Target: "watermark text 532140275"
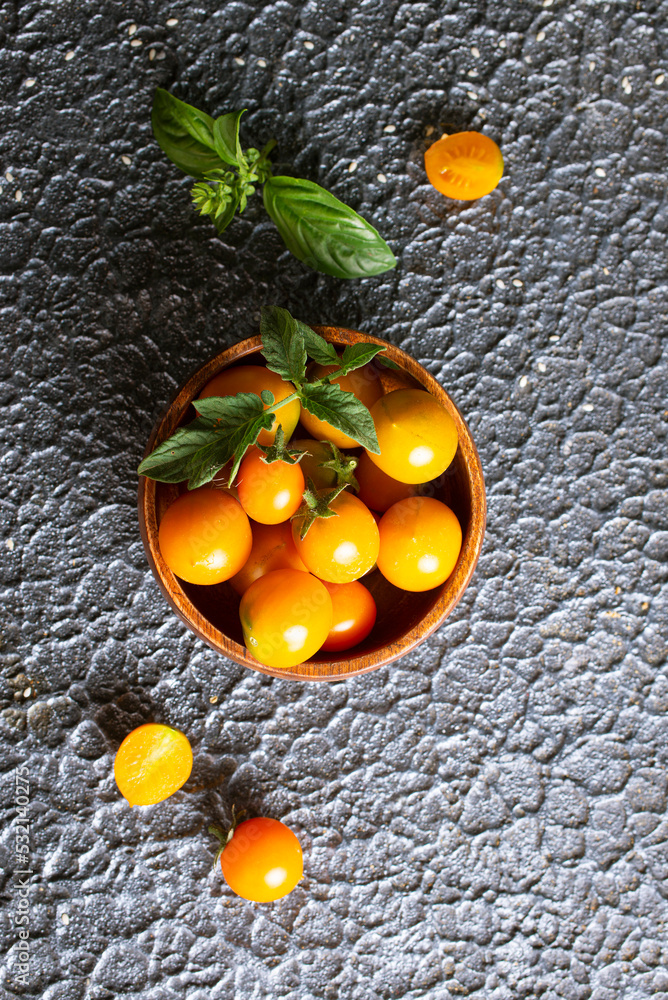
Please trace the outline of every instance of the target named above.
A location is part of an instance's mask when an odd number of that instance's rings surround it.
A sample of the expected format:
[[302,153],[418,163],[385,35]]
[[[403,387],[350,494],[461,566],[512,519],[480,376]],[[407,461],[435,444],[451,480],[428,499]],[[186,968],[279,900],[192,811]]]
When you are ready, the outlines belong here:
[[29,771],[27,765],[21,764],[14,773],[15,786],[14,791],[15,817],[13,827],[13,843],[15,855],[13,890],[12,920],[16,935],[16,945],[12,950],[15,957],[11,969],[7,970],[7,985],[28,986],[30,969],[30,889],[33,872],[31,865],[30,842],[30,794]]

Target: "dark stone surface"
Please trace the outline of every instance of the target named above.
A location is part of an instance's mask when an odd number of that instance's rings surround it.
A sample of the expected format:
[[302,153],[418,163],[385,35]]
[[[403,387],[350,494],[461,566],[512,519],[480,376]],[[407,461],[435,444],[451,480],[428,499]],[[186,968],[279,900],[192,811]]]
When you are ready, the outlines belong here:
[[[2,996],[71,1000],[189,1000],[450,998],[608,1000],[668,997],[666,796],[668,560],[666,197],[666,2],[535,2],[287,2],[37,0],[0,4],[0,120],[1,580],[3,697],[3,869],[15,867],[14,775],[23,763],[29,773],[32,864],[30,987],[17,987],[16,881],[4,875]],[[465,413],[481,452],[489,490],[489,529],[478,572],[458,609],[439,633],[391,669],[331,687],[280,682],[248,672],[204,649],[173,617],[148,572],[137,530],[135,469],[151,426],[177,384],[211,354],[254,330],[262,303],[285,304],[303,319],[363,328],[411,351],[442,381]],[[187,183],[156,148],[148,122],[153,90],[159,83],[214,113],[246,105],[244,135],[258,144],[275,135],[280,158],[353,204],[384,233],[400,258],[396,272],[349,284],[309,273],[287,254],[256,202],[222,239],[190,209]],[[305,845],[306,878],[292,896],[257,907],[232,896],[212,866],[208,822],[227,818],[233,801],[287,821]],[[130,813],[112,781],[112,757],[123,735],[149,718],[185,729],[197,755],[187,788],[162,805]],[[507,170],[497,192],[470,205],[447,202],[426,183],[421,158],[430,134],[481,128],[501,143]]]

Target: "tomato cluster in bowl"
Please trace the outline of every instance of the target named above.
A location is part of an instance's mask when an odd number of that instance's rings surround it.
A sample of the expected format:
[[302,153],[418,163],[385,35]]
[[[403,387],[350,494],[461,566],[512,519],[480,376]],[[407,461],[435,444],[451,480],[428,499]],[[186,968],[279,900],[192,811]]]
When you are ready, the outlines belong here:
[[[371,633],[376,619],[376,602],[363,581],[375,568],[393,587],[412,592],[428,591],[443,584],[454,569],[462,544],[462,529],[452,509],[432,495],[431,483],[447,470],[457,450],[458,438],[454,421],[442,404],[423,388],[384,387],[380,365],[372,363],[334,380],[371,410],[381,454],[360,448],[354,439],[306,410],[294,398],[276,411],[273,428],[262,431],[256,444],[248,449],[231,484],[223,479],[180,494],[164,513],[159,528],[159,550],[172,572],[186,583],[200,587],[229,582],[240,597],[239,616],[246,648],[261,665],[280,669],[295,667],[321,650],[341,652],[355,647]],[[242,366],[225,370],[204,386],[201,397],[269,391],[276,402],[290,395],[294,387],[264,366]],[[341,467],[355,470],[351,484],[336,482]],[[300,421],[302,429],[286,449],[282,443],[293,435]],[[276,457],[277,438],[282,448]]]
[[[217,652],[249,668],[273,676],[306,681],[333,681],[376,670],[416,648],[444,622],[465,592],[474,571],[484,539],[486,504],[484,479],[476,447],[467,424],[448,393],[421,364],[404,351],[380,339],[348,328],[315,326],[314,330],[338,350],[368,342],[379,345],[395,370],[379,369],[384,396],[398,388],[423,389],[436,398],[454,419],[458,441],[456,456],[444,474],[418,491],[443,501],[455,513],[463,532],[462,550],[452,573],[445,583],[428,591],[414,592],[396,588],[376,569],[361,579],[361,584],[372,594],[378,614],[370,635],[344,651],[320,649],[314,656],[292,668],[274,668],[261,664],[246,648],[239,613],[240,597],[230,581],[215,585],[189,584],[169,570],[158,543],[159,527],[167,510],[186,488],[184,483],[165,483],[140,474],[138,495],[139,525],[149,565],[159,586],[174,612],[195,635]],[[261,336],[257,334],[221,350],[196,371],[182,384],[154,427],[146,449],[147,457],[197,415],[194,406],[205,387],[219,374],[264,365]],[[360,487],[359,496],[368,507],[364,470],[377,468],[358,447],[354,453],[360,461],[355,471]],[[312,476],[316,456],[307,455],[300,461],[305,477]],[[314,439],[308,439],[311,452],[325,447]],[[296,427],[295,438],[303,441],[308,432]],[[291,535],[291,522],[284,523],[281,530]],[[263,529],[254,523],[252,531],[257,536]],[[369,487],[379,496],[377,483]],[[387,501],[402,499],[391,493]]]

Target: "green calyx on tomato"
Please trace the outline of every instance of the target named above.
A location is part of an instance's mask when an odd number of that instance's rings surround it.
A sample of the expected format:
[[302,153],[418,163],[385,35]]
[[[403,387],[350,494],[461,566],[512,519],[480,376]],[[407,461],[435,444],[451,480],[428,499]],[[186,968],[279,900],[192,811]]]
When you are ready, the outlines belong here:
[[306,450],[292,449],[286,447],[284,431],[280,424],[277,429],[273,444],[269,445],[258,445],[259,449],[264,453],[262,461],[267,464],[272,464],[276,462],[283,462],[289,465],[293,465],[299,463],[306,453]]
[[221,846],[216,861],[220,859],[222,873],[230,889],[242,898],[256,902],[270,902],[283,897],[293,890],[303,876],[303,858],[301,846],[295,834],[281,821],[266,817],[254,817],[235,824],[227,836],[216,826],[208,828],[220,840]]
[[[293,318],[287,310],[274,306],[263,308],[261,321],[262,353],[269,369],[290,385],[291,393],[276,402],[272,392],[265,389],[262,393],[245,392],[222,396],[207,396],[192,401],[198,417],[157,446],[139,466],[138,473],[160,482],[177,483],[187,480],[191,490],[210,482],[227,463],[231,463],[228,482],[233,483],[247,449],[256,443],[261,432],[273,428],[276,411],[297,399],[305,409],[348,435],[372,454],[379,454],[379,448],[374,422],[368,409],[352,392],[345,392],[331,380],[366,364],[385,349],[381,345],[357,344],[346,347],[340,358],[332,345],[305,324]],[[328,375],[310,380],[307,374],[308,357],[329,366]]]
[[159,87],[155,94],[152,111],[152,125],[155,138],[163,151],[179,169],[198,180],[190,193],[200,214],[210,216],[219,233],[223,233],[238,212],[243,212],[257,185],[264,185],[263,196],[264,207],[276,225],[288,249],[301,261],[313,269],[338,278],[371,277],[396,267],[396,260],[388,245],[374,228],[356,212],[313,181],[287,176],[273,176],[269,155],[276,143],[273,139],[260,151],[254,148],[242,150],[238,131],[243,109],[214,119]]
[[336,487],[350,486],[356,493],[360,488],[354,473],[359,460],[354,456],[342,454],[338,447],[329,441],[319,443],[332,455],[329,459],[318,463],[318,468],[330,470],[334,477]]
[[236,806],[237,805],[233,804],[231,822],[228,828],[224,830],[219,824],[209,824],[208,831],[211,835],[215,836],[219,843],[219,848],[214,860],[214,867],[218,862],[223,851],[232,838],[236,829],[247,810],[244,807],[237,815]]
[[299,535],[301,542],[305,539],[309,530],[317,519],[338,516],[337,512],[331,508],[331,504],[346,488],[346,483],[330,491],[318,491],[310,478],[303,494],[304,502],[297,512],[293,515],[292,520],[300,519]]

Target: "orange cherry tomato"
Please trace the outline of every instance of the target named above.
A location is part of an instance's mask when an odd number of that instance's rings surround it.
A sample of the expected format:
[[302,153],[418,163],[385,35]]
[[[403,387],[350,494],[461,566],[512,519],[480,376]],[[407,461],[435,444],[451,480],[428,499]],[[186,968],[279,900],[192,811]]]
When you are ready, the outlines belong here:
[[251,584],[242,597],[239,613],[246,646],[255,659],[267,666],[278,668],[289,668],[305,661],[319,649],[329,634],[333,616],[331,599],[323,583],[309,573],[291,569],[280,569],[266,574]]
[[220,855],[223,876],[233,892],[245,899],[257,902],[268,902],[281,898],[293,890],[303,876],[303,856],[299,841],[294,833],[280,821],[264,817],[245,820],[235,828],[232,836]]
[[470,200],[479,198],[491,192],[497,185],[503,173],[504,165],[501,151],[495,142],[484,134],[475,132],[462,132],[443,137],[430,146],[425,155],[425,166],[430,183],[445,196],[455,199]]
[[440,501],[424,497],[414,497],[400,501],[391,507],[383,516],[380,523],[380,550],[378,558],[378,569],[387,580],[398,588],[415,592],[429,590],[442,584],[452,573],[460,553],[462,541],[462,532],[458,520],[450,508]]
[[304,519],[296,517],[293,521],[293,536],[298,553],[309,570],[320,579],[332,583],[348,583],[358,579],[372,568],[377,560],[379,543],[378,527],[370,511],[359,499],[345,489],[330,505],[336,516],[316,519],[303,540],[299,536]]
[[375,464],[365,452],[360,457],[355,473],[360,488],[358,494],[359,499],[367,506],[376,511],[385,512],[392,505],[400,500],[416,495],[417,489],[415,485],[400,482],[390,477]]
[[130,805],[151,805],[164,800],[178,790],[187,780],[192,770],[193,756],[189,741],[182,732],[162,724],[145,724],[132,731],[123,741],[116,755],[114,766],[114,776],[119,789]]
[[264,462],[264,453],[255,446],[250,446],[241,463],[236,484],[239,500],[246,513],[255,521],[265,524],[276,524],[289,519],[301,506],[303,493],[305,488],[304,476],[298,462],[291,464],[280,460],[270,463]]
[[[338,384],[343,391],[352,392],[368,409],[379,399],[383,392],[382,386],[374,364],[368,364],[345,375],[333,380],[333,384]],[[300,422],[313,437],[319,440],[329,440],[340,448],[358,448],[360,443],[328,423],[319,419],[302,407],[300,415]],[[316,365],[309,370],[312,377],[321,378],[335,370],[335,366],[324,366]]]
[[[295,392],[293,384],[283,380],[280,376],[265,367],[248,365],[225,369],[211,380],[202,391],[199,398],[233,395],[240,393],[254,393],[258,395],[265,389],[273,393],[275,403]],[[262,445],[272,444],[279,425],[283,427],[285,441],[289,440],[299,419],[300,407],[299,401],[295,399],[281,407],[275,412],[275,420],[271,430],[263,429],[259,434],[258,443]]]
[[377,611],[375,601],[366,587],[358,581],[343,584],[324,583],[332,599],[333,611],[333,625],[321,649],[328,651],[339,651],[348,649],[360,643],[371,631],[375,623]]
[[308,572],[298,554],[292,536],[292,527],[289,521],[274,525],[268,525],[257,523],[252,524],[253,541],[251,551],[247,561],[239,572],[228,581],[241,596],[255,580],[277,569],[292,569]]
[[305,480],[311,479],[317,489],[332,488],[336,482],[336,474],[333,469],[322,468],[321,463],[328,461],[333,457],[325,441],[315,440],[311,438],[304,438],[290,442],[290,449],[308,452],[301,459],[300,464]]
[[422,484],[441,475],[450,464],[456,453],[458,441],[454,420],[437,399],[425,390],[415,389],[399,389],[382,396],[371,409],[380,448],[379,456],[367,451],[368,458],[388,476],[403,483]]
[[159,526],[159,547],[165,561],[174,574],[187,582],[197,584],[216,584],[227,580],[242,568],[251,551],[252,535],[248,518],[240,504],[230,493],[210,486],[204,486],[180,495],[166,511]]

